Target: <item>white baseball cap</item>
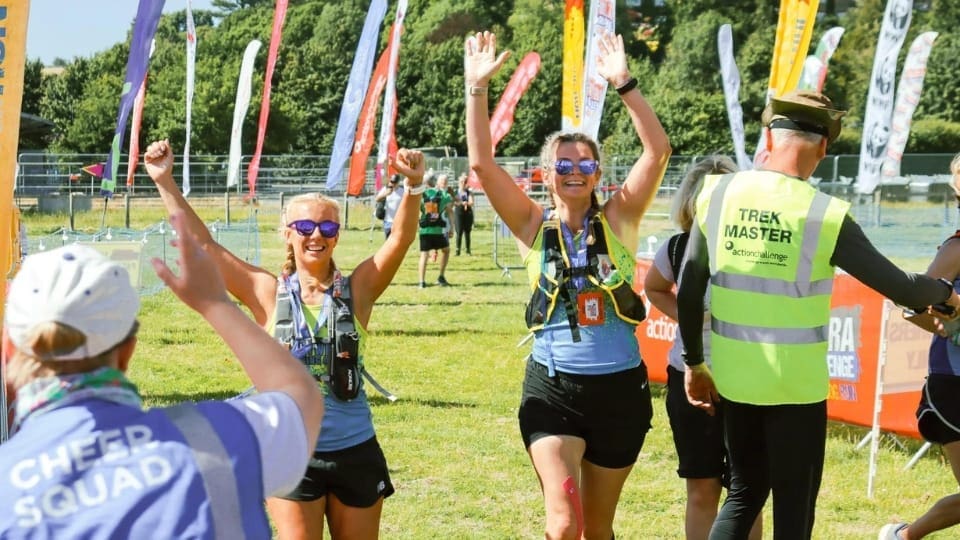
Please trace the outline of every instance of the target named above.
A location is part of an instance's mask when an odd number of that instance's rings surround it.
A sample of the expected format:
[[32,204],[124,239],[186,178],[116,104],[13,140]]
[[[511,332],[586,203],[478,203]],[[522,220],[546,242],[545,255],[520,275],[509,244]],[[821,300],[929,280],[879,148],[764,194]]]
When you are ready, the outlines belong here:
[[76,244],[28,255],[11,284],[5,312],[5,327],[14,345],[23,352],[32,353],[27,343],[40,323],[57,322],[72,327],[85,335],[86,343],[71,351],[66,351],[54,356],[44,355],[45,360],[77,360],[94,357],[116,346],[128,336],[135,322],[140,303],[138,294],[131,284],[127,270],[90,247]]

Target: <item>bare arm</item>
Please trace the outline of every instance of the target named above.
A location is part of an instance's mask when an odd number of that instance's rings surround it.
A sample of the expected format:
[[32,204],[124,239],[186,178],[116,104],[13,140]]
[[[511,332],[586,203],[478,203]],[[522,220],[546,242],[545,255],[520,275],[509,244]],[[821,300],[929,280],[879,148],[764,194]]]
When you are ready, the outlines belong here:
[[651,265],[645,277],[644,286],[644,291],[647,297],[654,306],[663,313],[675,321],[678,320],[677,309],[677,298],[674,289],[674,284],[671,280],[666,279],[655,265]]
[[[960,239],[950,239],[942,245],[926,271],[926,275],[935,278],[944,278],[952,281],[960,275]],[[942,320],[925,313],[906,319],[925,330],[945,337],[948,333]]]
[[226,283],[227,290],[250,309],[257,323],[263,326],[274,309],[276,288],[276,277],[268,271],[250,264],[237,257],[214,240],[206,226],[180,192],[173,178],[173,151],[167,139],[150,143],[144,154],[144,167],[155,183],[169,216],[181,211],[185,229],[195,237],[199,245],[212,256]]
[[361,262],[355,269],[351,277],[354,313],[359,323],[366,328],[375,301],[382,294],[393,279],[407,252],[417,235],[421,194],[413,195],[410,192],[412,188],[421,186],[425,169],[423,156],[421,152],[401,148],[392,164],[401,174],[407,177],[406,188],[393,222],[393,227],[390,235],[374,255]]
[[511,231],[521,247],[521,257],[525,254],[524,247],[529,249],[538,233],[542,220],[542,209],[518,187],[511,176],[495,162],[490,129],[487,89],[490,79],[498,72],[509,55],[509,50],[496,55],[496,36],[489,32],[480,32],[466,40],[464,65],[466,88],[466,136],[470,167],[476,173],[493,208]]
[[[234,304],[226,294],[225,285],[214,260],[205,250],[188,228],[185,213],[177,211],[171,214],[170,219],[177,233],[177,239],[172,243],[179,248],[179,276],[175,275],[163,261],[155,258],[151,261],[158,276],[180,300],[199,313],[212,327],[232,351],[254,385],[262,392],[277,391],[289,395],[300,409],[307,441],[314,441],[318,436],[324,409],[322,395],[315,381],[302,364]],[[314,449],[310,445],[310,455]]]
[[[604,210],[615,234],[629,247],[636,248],[639,223],[655,197],[661,182],[672,151],[667,135],[655,113],[637,87],[620,96],[626,107],[643,148],[642,153],[631,169],[621,187],[606,204]],[[621,87],[631,79],[621,36],[608,34],[599,41],[600,53],[598,70],[614,88]]]

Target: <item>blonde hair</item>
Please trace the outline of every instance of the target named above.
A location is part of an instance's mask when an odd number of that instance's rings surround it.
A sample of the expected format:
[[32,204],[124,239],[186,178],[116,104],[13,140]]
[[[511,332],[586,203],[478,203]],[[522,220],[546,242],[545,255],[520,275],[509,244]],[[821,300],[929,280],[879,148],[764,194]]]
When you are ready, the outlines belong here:
[[[540,155],[540,163],[543,171],[553,170],[555,166],[557,148],[562,144],[567,143],[582,143],[588,145],[594,158],[599,164],[602,160],[600,149],[596,141],[587,135],[579,132],[565,132],[559,131],[551,134],[547,137],[541,148]],[[594,211],[599,211],[600,207],[598,198],[595,192],[591,192],[591,206]],[[555,208],[555,202],[553,199],[553,190],[548,186],[551,196],[551,205]],[[598,166],[596,173],[598,177],[601,175],[602,169]]]
[[70,353],[86,343],[86,336],[80,331],[66,324],[51,321],[37,325],[23,347],[16,347],[7,367],[7,377],[14,388],[20,388],[34,379],[63,374],[72,374],[88,372],[111,364],[115,350],[135,336],[139,328],[139,322],[135,321],[128,335],[113,347],[96,356],[77,360],[58,360],[50,359],[58,355]]
[[689,166],[673,198],[671,210],[671,219],[682,231],[689,232],[692,227],[696,213],[696,199],[701,189],[704,177],[709,174],[724,174],[738,171],[738,167],[729,157],[721,155],[710,155]]
[[[321,206],[334,209],[336,214],[336,220],[340,222],[340,212],[341,208],[339,204],[335,199],[319,193],[306,193],[292,197],[284,207],[281,213],[281,231],[286,231],[287,227],[289,223],[287,215],[290,208],[295,205],[302,204],[317,204]],[[292,244],[286,241],[286,258],[281,267],[281,272],[285,275],[291,275],[297,271],[295,256]]]
[[953,177],[951,183],[959,204],[960,202],[960,179],[960,153],[955,155],[950,164],[950,171]]

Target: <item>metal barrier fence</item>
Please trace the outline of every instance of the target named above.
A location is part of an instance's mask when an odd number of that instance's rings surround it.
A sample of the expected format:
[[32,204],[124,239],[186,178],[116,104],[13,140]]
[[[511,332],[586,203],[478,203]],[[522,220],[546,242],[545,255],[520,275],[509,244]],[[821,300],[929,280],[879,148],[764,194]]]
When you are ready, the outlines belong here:
[[[157,257],[173,267],[178,255],[176,248],[170,247],[170,241],[176,234],[166,222],[161,221],[142,230],[110,228],[93,233],[83,233],[64,228],[50,234],[38,235],[27,235],[27,241],[24,247],[25,254],[42,251],[75,243],[82,243],[100,251],[127,268],[134,286],[144,296],[159,292],[164,286],[153,270],[149,260]],[[260,259],[260,240],[256,213],[252,213],[248,219],[228,226],[219,221],[208,224],[208,228],[216,241],[247,262],[258,266]]]
[[[99,194],[99,180],[81,170],[83,166],[104,161],[106,156],[101,154],[20,153],[14,196],[29,197],[71,193]],[[318,191],[341,196],[347,179],[346,171],[335,190],[326,190],[326,178],[329,168],[329,155],[262,155],[256,190],[264,193]],[[940,200],[952,193],[949,187],[949,164],[953,156],[949,154],[905,154],[902,159],[901,176],[885,179],[880,186],[881,195],[890,200],[903,200],[919,196]],[[201,194],[246,191],[245,177],[251,156],[241,157],[241,184],[228,190],[226,180],[228,156],[223,155],[191,155],[191,191]],[[821,184],[821,189],[833,193],[852,193],[859,162],[859,155],[830,155],[823,160],[813,174],[812,182]],[[544,191],[539,179],[539,157],[498,157],[497,161],[533,196]],[[604,158],[601,193],[606,194],[615,191],[637,159],[637,155],[617,155]],[[446,157],[426,156],[428,169],[450,175],[452,181],[469,170],[467,157]],[[675,189],[688,166],[705,156],[671,156],[663,182],[663,189]],[[151,193],[156,189],[141,167],[136,171],[132,188],[126,188],[127,161],[120,161],[118,192]],[[361,195],[369,196],[375,193],[375,159],[370,158],[366,168],[366,181]],[[173,176],[180,178],[182,161],[177,159]]]

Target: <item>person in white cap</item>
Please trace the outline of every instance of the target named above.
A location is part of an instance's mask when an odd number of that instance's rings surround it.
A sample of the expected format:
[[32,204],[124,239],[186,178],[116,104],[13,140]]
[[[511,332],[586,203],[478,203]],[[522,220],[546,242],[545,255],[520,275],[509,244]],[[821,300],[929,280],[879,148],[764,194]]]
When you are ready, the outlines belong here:
[[139,298],[125,269],[88,246],[72,245],[28,256],[11,285],[5,313],[3,348],[8,359],[6,384],[15,395],[14,435],[0,447],[0,538],[270,538],[271,530],[263,507],[265,496],[287,493],[296,486],[306,467],[323,413],[322,397],[309,373],[286,350],[265,333],[230,300],[215,263],[186,231],[182,214],[170,217],[178,237],[180,275],[174,274],[161,260],[152,261],[156,272],[173,293],[203,317],[224,340],[261,393],[229,402],[211,401],[144,410],[137,388],[125,375],[137,344]]

